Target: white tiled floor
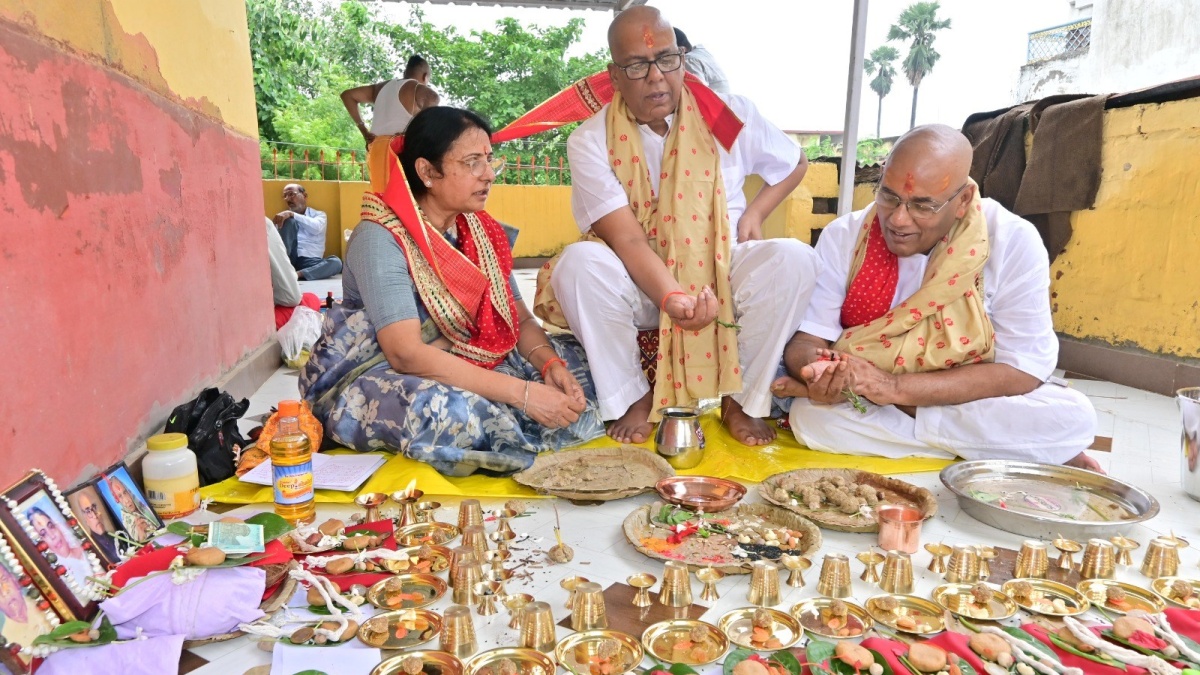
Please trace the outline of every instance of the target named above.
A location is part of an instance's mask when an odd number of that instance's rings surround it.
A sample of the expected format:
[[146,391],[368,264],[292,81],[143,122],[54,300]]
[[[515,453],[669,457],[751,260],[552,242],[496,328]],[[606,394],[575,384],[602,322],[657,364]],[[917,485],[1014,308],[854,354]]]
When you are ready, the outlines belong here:
[[[1179,420],[1172,399],[1106,382],[1073,380],[1072,384],[1091,398],[1099,414],[1099,435],[1113,437],[1112,453],[1093,452],[1107,472],[1150,491],[1162,504],[1162,515],[1134,529],[1129,535],[1144,544],[1154,536],[1172,533],[1200,542],[1200,506],[1182,492],[1179,476]],[[621,521],[638,506],[654,500],[649,494],[596,506],[577,506],[561,500],[556,502],[563,524],[565,540],[577,550],[574,561],[537,570],[530,582],[509,582],[512,592],[527,592],[551,604],[558,619],[565,615],[565,594],[557,582],[567,575],[578,574],[603,583],[622,581],[633,572],[649,572],[661,577],[662,564],[642,556],[623,538]],[[924,524],[923,541],[944,541],[950,544],[987,544],[1018,548],[1022,537],[985,526],[961,511],[952,495],[941,485],[936,472],[903,476],[906,481],[934,490],[939,502],[939,515]],[[256,665],[271,663],[271,655],[256,648],[248,639],[242,638],[193,650],[211,663],[196,671],[202,675],[239,674]],[[533,516],[513,521],[513,528],[534,537],[527,549],[545,548],[551,545],[554,516],[550,500],[533,501]],[[280,370],[251,399],[249,416],[265,412],[278,400],[297,396],[295,371]],[[747,605],[748,576],[730,576],[718,585],[722,595],[702,618],[713,621],[729,610]],[[515,643],[516,633],[506,627],[507,616],[503,613],[494,617],[475,617],[482,649]],[[874,543],[873,535],[824,532],[824,543],[814,560],[818,565],[823,554],[841,552],[852,556]],[[922,551],[914,556],[918,595],[927,595],[940,580],[925,569],[930,557]],[[797,590],[784,585],[781,607],[787,608],[802,598],[815,595],[816,568],[808,573],[808,585]],[[879,590],[857,578],[862,567],[854,561],[854,597],[861,602]],[[1198,577],[1196,548],[1182,551],[1182,573]],[[455,500],[444,500],[439,520],[454,520],[457,507]],[[353,508],[321,506],[320,517],[349,515]],[[309,649],[310,660],[357,647]],[[1119,571],[1118,578],[1144,585],[1145,579],[1134,569]],[[519,271],[522,290],[532,297],[532,271]],[[271,507],[260,505],[237,510],[245,514]],[[329,673],[353,675],[352,671],[335,667]],[[433,607],[439,611],[450,604],[447,597]],[[759,502],[757,494],[751,489],[746,501]],[[704,669],[706,674],[719,672],[718,665]],[[498,502],[485,500],[484,508],[495,507]],[[1140,561],[1142,550],[1135,553],[1135,562]],[[692,584],[698,599],[699,583]],[[559,627],[560,637],[570,631]]]

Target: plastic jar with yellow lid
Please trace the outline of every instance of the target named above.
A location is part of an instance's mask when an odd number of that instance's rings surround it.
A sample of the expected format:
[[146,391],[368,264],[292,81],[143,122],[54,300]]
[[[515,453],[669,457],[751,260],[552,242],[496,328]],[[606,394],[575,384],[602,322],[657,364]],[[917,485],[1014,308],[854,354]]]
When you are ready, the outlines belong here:
[[147,499],[154,510],[164,520],[185,516],[199,509],[199,480],[196,456],[188,447],[188,437],[181,433],[167,433],[153,436],[147,440],[148,453],[142,464],[143,481]]

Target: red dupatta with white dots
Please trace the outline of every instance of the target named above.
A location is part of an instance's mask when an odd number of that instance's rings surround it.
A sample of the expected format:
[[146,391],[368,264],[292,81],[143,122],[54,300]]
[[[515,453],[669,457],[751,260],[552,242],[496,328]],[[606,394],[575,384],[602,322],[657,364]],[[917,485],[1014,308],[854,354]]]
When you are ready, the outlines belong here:
[[977,188],[965,214],[930,253],[922,285],[916,292],[893,309],[891,305],[898,284],[899,258],[887,248],[874,205],[867,213],[856,242],[840,320],[845,330],[833,349],[864,358],[881,369],[899,373],[935,371],[970,363],[994,361],[994,329],[985,310],[983,294],[983,269],[990,252],[986,221]]

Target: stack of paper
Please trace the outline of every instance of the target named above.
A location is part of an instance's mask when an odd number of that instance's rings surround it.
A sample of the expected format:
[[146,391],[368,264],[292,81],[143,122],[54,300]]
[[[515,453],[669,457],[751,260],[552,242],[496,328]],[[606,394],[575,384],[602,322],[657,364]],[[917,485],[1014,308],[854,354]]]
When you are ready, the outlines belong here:
[[[363,455],[329,455],[321,453],[313,453],[313,468],[314,488],[342,491],[355,491],[379,468],[385,463],[386,458],[375,454]],[[265,461],[239,478],[240,481],[261,485],[272,485],[272,465],[270,461]]]

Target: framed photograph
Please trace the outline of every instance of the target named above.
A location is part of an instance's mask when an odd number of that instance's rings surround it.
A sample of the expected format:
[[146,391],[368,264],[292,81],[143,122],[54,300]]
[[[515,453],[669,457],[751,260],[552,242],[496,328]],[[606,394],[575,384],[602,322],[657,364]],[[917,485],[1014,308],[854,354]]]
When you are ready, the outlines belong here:
[[53,610],[51,604],[42,594],[20,557],[20,552],[6,528],[0,525],[0,673],[27,673],[32,659],[28,652],[20,653],[32,644],[33,639],[49,632],[59,623],[59,618]]
[[24,553],[27,568],[37,586],[64,620],[89,620],[96,611],[94,584],[88,579],[104,573],[104,567],[78,521],[71,512],[67,500],[52,480],[37,470],[3,493],[0,519],[17,549]]
[[123,464],[118,464],[101,474],[95,484],[113,516],[116,525],[135,541],[142,543],[149,541],[157,530],[163,527],[162,521],[152,509]]
[[72,512],[82,527],[84,534],[92,543],[97,555],[106,566],[111,567],[120,563],[119,546],[115,536],[120,530],[94,481],[83,485],[68,493],[67,498]]

